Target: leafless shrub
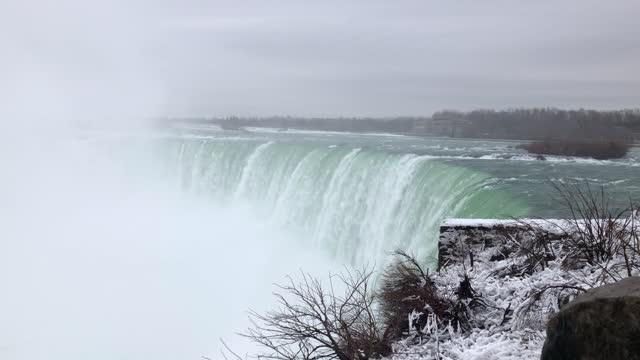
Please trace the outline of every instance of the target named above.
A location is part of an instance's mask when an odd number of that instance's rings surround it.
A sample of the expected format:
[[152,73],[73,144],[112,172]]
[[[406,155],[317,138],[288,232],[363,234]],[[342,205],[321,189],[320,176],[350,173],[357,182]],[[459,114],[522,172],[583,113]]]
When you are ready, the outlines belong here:
[[[628,207],[614,210],[603,186],[596,191],[588,183],[571,185],[551,183],[556,191],[556,201],[569,213],[569,218],[559,222],[541,220],[537,222],[518,220],[523,231],[507,238],[524,260],[520,263],[513,266],[512,274],[526,275],[548,267],[548,262],[557,259],[559,250],[563,259],[563,268],[570,270],[580,269],[587,265],[600,269],[603,273],[603,278],[618,280],[625,276],[631,276],[635,270],[640,270],[640,243],[639,239],[640,225],[635,204],[631,201]],[[624,258],[623,265],[617,260]]]
[[[442,317],[453,305],[440,295],[435,284],[429,275],[416,260],[415,258],[402,251],[398,250],[394,252],[395,261],[384,270],[378,292],[381,318],[390,337],[394,339],[398,339],[411,330],[408,318],[411,313],[432,313]],[[423,322],[427,320],[425,315],[411,324],[419,331],[424,326]]]
[[635,204],[631,201],[629,207],[615,210],[612,206],[603,186],[595,192],[588,183],[583,186],[575,185],[566,185],[553,183],[562,205],[568,210],[570,217],[565,225],[558,225],[559,229],[567,235],[564,244],[567,250],[567,261],[578,262],[582,261],[592,266],[600,267],[604,272],[608,271],[608,266],[619,256],[624,257],[624,270],[627,276],[631,276],[634,269],[638,269],[638,257],[640,253],[638,245],[638,233],[640,228],[634,212]]
[[556,252],[551,241],[559,237],[555,234],[536,224],[522,220],[518,220],[518,231],[507,234],[505,237],[508,247],[522,260],[513,264],[503,275],[521,276],[530,275],[539,270],[543,270],[549,266],[549,262],[556,259]]
[[438,327],[442,329],[452,327],[456,330],[469,330],[472,317],[472,309],[484,305],[479,294],[472,287],[471,280],[468,276],[464,276],[455,292],[448,292],[442,291],[415,258],[405,252],[398,250],[394,252],[396,261],[387,267],[383,273],[378,293],[380,304],[381,319],[385,325],[386,332],[391,339],[398,339],[414,330],[420,336],[426,335],[422,331],[428,324],[429,319],[436,319]]
[[367,270],[353,272],[345,271],[344,275],[333,275],[329,287],[324,287],[321,281],[303,273],[301,280],[297,282],[290,278],[288,284],[279,286],[280,292],[274,294],[278,300],[279,308],[263,315],[251,311],[253,326],[242,335],[260,345],[264,350],[257,358],[278,360],[311,359],[363,360],[388,355],[391,350],[390,344],[376,321],[374,305],[375,298],[370,286],[372,272]]

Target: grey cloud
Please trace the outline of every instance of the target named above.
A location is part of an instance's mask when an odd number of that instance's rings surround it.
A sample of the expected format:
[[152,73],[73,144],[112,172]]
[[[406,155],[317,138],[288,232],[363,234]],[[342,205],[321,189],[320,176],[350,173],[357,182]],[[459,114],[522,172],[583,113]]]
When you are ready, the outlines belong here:
[[[35,46],[31,43],[47,30],[36,25],[28,27],[30,35],[13,38],[33,61],[54,72],[62,73],[84,69],[80,76],[86,84],[101,79],[94,72],[111,74],[108,78],[133,79],[103,82],[108,87],[125,86],[146,95],[154,94],[152,113],[177,115],[259,115],[280,114],[303,115],[381,115],[408,114],[425,115],[442,108],[545,106],[612,108],[637,107],[640,84],[640,31],[636,23],[640,3],[631,0],[611,2],[573,0],[522,2],[497,0],[483,1],[267,1],[226,2],[198,0],[154,2],[139,0],[131,2],[102,3],[103,11],[83,10],[84,19],[58,34],[60,42],[48,47]],[[75,2],[68,0],[68,13],[62,12],[54,19],[65,20],[73,13]],[[127,93],[127,104],[135,103],[135,94]],[[31,12],[23,9],[21,17]]]

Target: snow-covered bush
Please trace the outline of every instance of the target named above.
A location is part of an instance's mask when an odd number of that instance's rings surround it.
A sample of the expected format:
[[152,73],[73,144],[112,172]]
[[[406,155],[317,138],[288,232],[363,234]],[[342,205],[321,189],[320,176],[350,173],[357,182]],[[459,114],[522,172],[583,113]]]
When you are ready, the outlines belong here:
[[455,303],[441,293],[427,272],[422,267],[415,258],[399,250],[394,253],[395,257],[394,262],[387,266],[382,275],[380,284],[377,292],[381,319],[385,327],[385,332],[393,339],[397,340],[415,330],[421,334],[429,316],[433,315],[441,319],[448,317],[454,307]]

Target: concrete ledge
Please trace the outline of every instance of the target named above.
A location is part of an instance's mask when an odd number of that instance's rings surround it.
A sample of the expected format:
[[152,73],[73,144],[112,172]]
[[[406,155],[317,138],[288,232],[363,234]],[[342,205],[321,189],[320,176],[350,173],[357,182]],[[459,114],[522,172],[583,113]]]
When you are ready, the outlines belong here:
[[[533,225],[537,228],[551,232],[556,232],[560,234],[559,229],[570,227],[572,223],[568,220],[548,219],[525,219],[517,220],[479,219],[448,219],[441,223],[438,248],[438,269],[452,262],[468,262],[473,267],[474,255],[485,251],[490,248],[495,248],[506,244],[510,237],[530,231],[532,229],[527,225]],[[500,256],[496,252],[495,257]]]

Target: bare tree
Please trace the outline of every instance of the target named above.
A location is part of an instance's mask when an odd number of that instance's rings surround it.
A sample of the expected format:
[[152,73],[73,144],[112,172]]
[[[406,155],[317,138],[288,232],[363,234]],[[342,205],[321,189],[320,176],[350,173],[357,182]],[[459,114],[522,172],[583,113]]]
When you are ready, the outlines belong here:
[[330,276],[329,287],[323,286],[322,281],[303,272],[298,282],[289,276],[287,285],[278,285],[279,291],[275,293],[279,305],[277,310],[268,311],[265,315],[254,312],[249,313],[253,324],[243,335],[261,346],[265,350],[256,356],[263,359],[286,360],[336,359],[341,360],[363,360],[388,355],[391,351],[391,346],[376,322],[374,306],[375,296],[370,286],[372,271],[366,269],[359,271],[346,271],[342,274]]
[[569,251],[567,259],[575,261],[583,261],[590,265],[599,267],[614,280],[618,280],[622,277],[616,277],[617,271],[609,272],[609,266],[619,255],[624,258],[624,270],[627,276],[632,276],[632,270],[640,268],[638,262],[639,249],[638,234],[640,229],[634,212],[635,204],[631,200],[629,207],[618,209],[613,209],[609,201],[609,197],[606,193],[604,187],[595,190],[588,184],[582,185],[566,185],[553,183],[560,201],[570,214],[569,222],[565,225],[559,225],[560,230],[567,235],[564,243]]

